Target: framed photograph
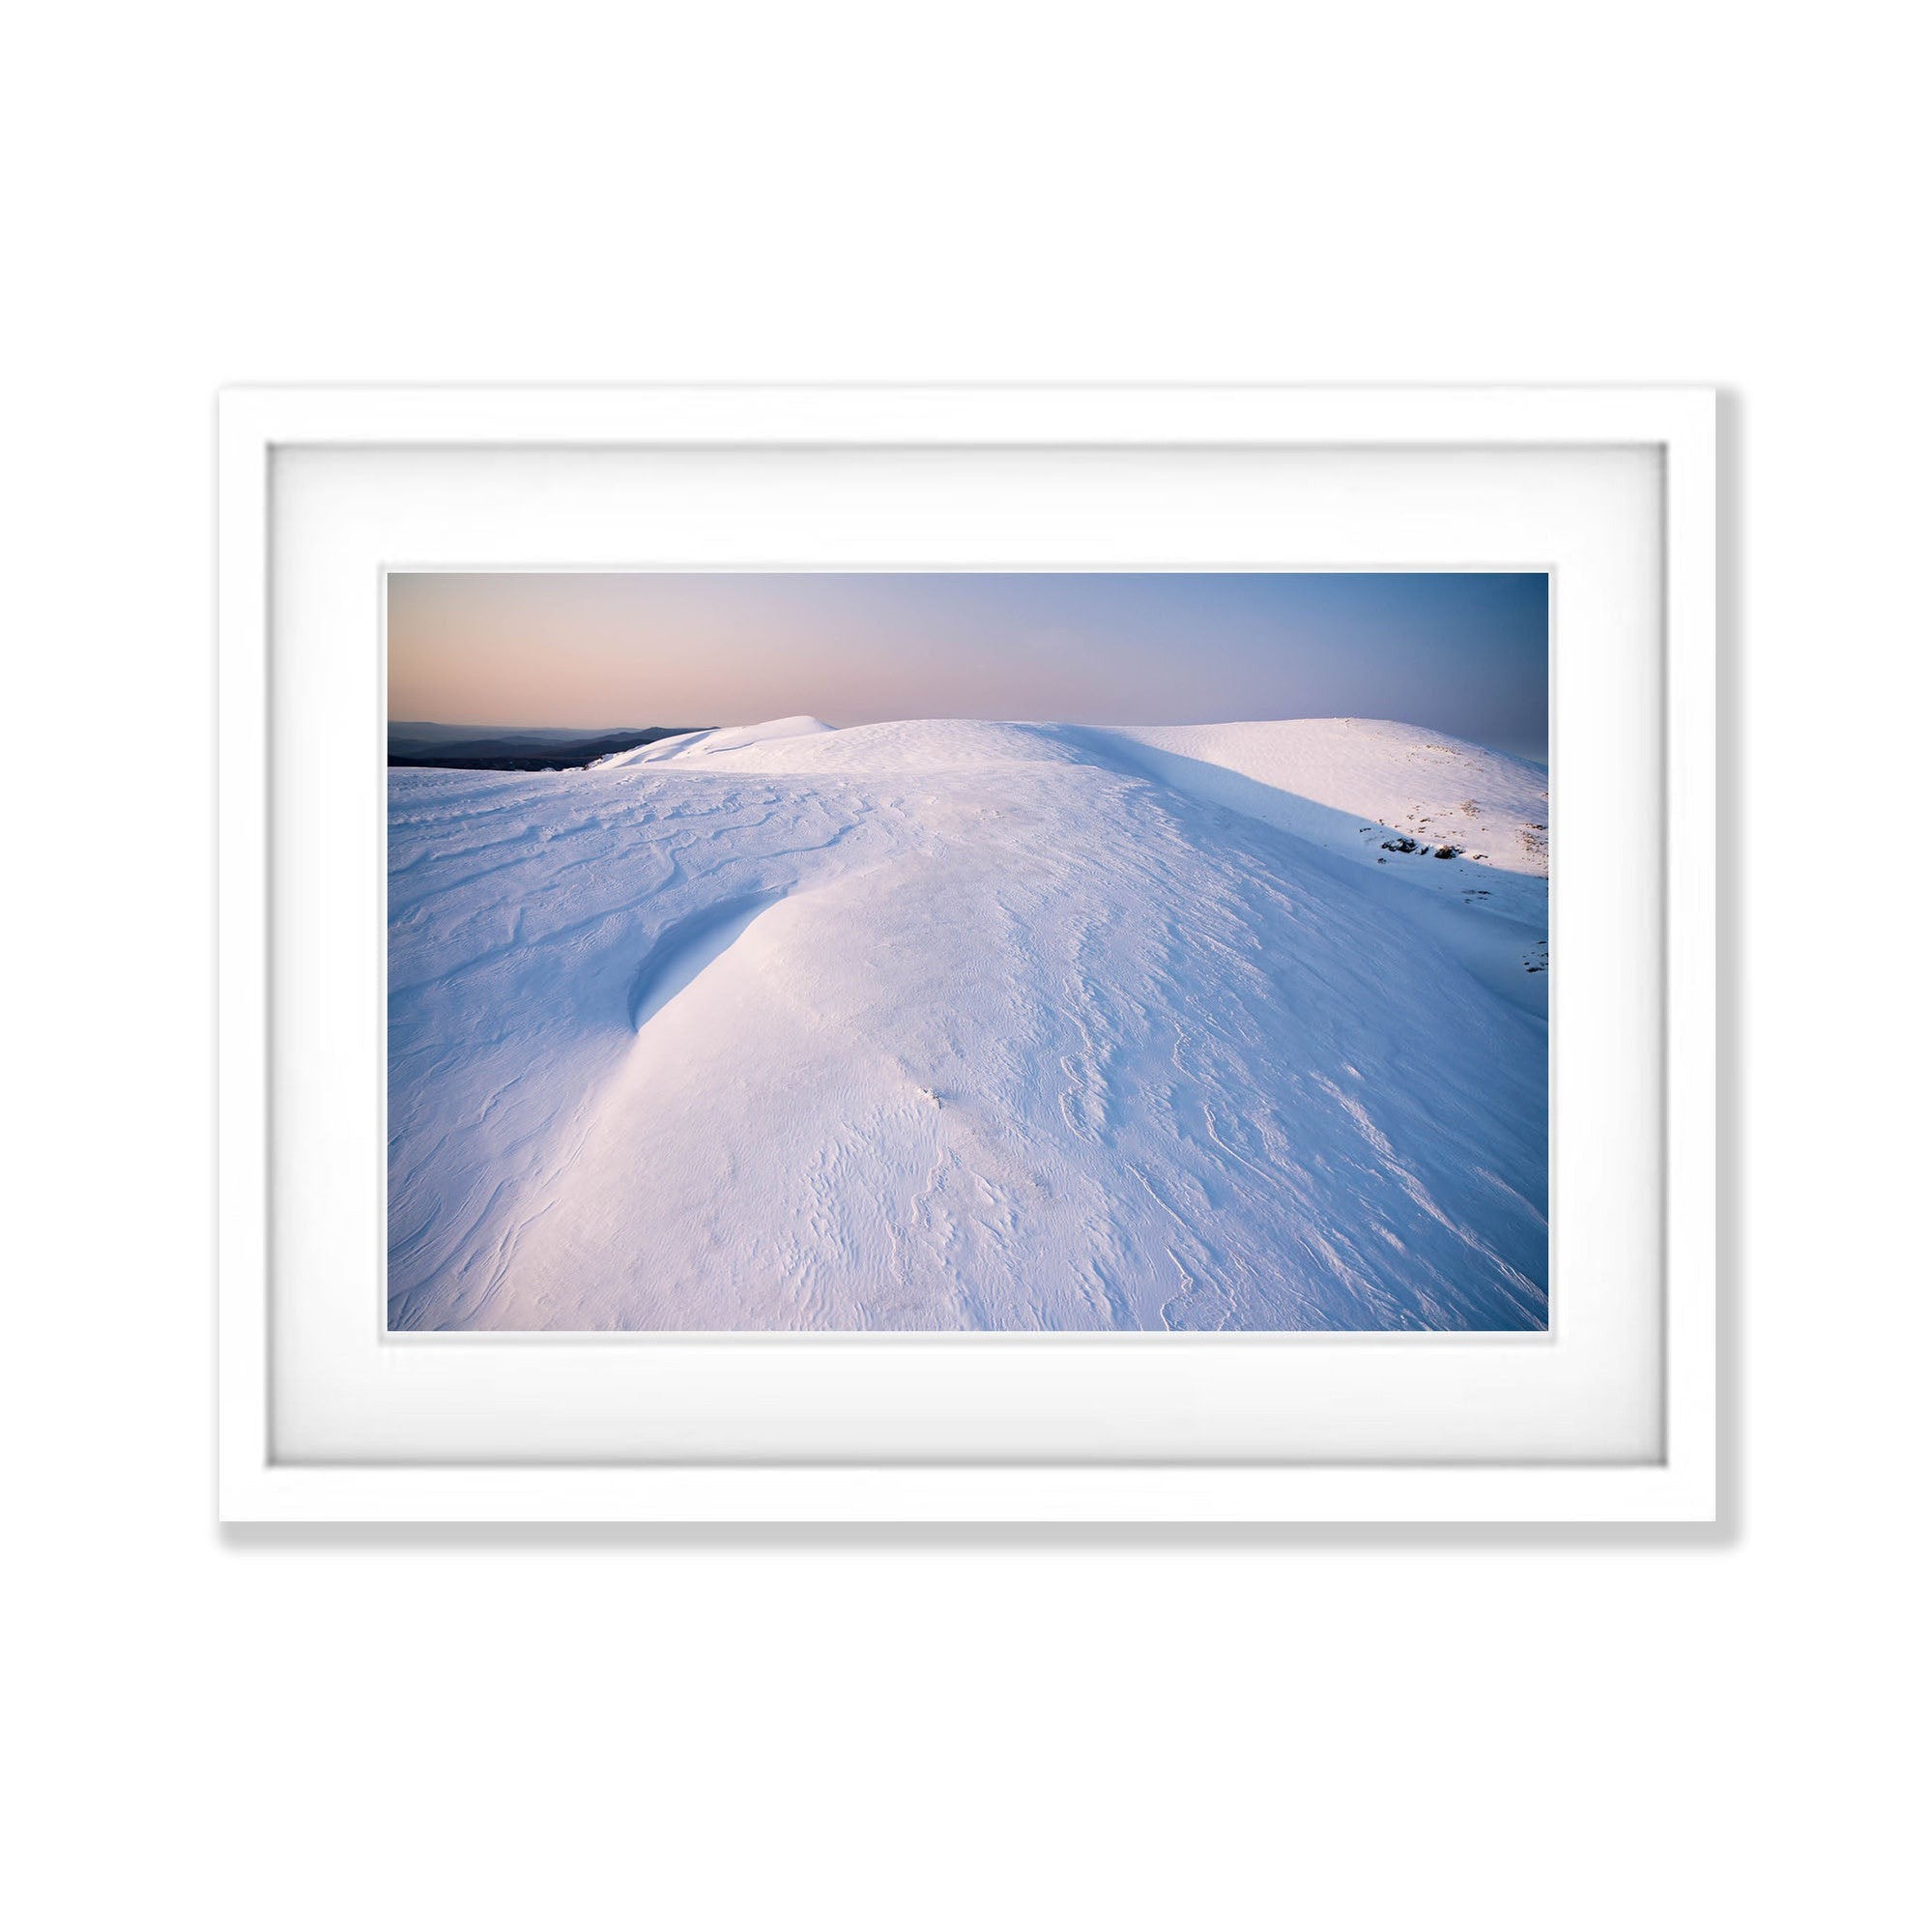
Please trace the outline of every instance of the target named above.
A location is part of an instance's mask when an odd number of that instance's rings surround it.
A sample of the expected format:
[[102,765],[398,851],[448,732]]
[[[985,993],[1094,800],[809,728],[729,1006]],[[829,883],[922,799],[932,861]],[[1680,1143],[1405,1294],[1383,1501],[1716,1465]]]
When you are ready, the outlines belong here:
[[1715,400],[1710,390],[915,389],[230,390],[221,400],[221,1511],[229,1520],[1701,1521],[1717,1511],[1715,1118]]

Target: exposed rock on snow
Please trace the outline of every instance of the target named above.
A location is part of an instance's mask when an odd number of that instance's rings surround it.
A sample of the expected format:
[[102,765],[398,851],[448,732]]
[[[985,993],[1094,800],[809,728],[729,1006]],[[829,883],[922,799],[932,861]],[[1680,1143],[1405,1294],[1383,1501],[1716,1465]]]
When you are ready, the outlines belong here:
[[[581,771],[529,775],[399,769],[390,776],[390,1322],[400,1328],[1433,1328],[1543,1326],[1546,1317],[1546,781],[1532,766],[1401,726],[1346,720],[1123,731],[939,720],[836,730],[802,717],[659,741]],[[1425,866],[1421,832],[1453,814],[1460,845]]]

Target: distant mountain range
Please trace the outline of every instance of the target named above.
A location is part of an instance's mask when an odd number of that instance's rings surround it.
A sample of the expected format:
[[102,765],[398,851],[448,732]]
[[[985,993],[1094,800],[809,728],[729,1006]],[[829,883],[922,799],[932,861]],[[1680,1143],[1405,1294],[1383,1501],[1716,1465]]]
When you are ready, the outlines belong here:
[[389,726],[388,763],[390,767],[429,766],[476,770],[532,771],[584,766],[597,759],[702,729],[683,725],[594,730],[548,728],[518,729],[454,725],[418,721],[392,721]]

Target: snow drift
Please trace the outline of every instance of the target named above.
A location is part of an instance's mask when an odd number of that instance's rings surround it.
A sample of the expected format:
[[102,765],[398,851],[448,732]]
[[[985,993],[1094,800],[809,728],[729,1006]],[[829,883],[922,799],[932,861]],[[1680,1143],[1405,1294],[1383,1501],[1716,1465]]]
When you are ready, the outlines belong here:
[[1546,788],[1534,766],[1404,726],[1343,719],[1135,730],[937,720],[834,730],[804,717],[659,741],[581,771],[520,775],[398,769],[390,775],[389,1321],[397,1329],[1523,1328],[1546,1323]]

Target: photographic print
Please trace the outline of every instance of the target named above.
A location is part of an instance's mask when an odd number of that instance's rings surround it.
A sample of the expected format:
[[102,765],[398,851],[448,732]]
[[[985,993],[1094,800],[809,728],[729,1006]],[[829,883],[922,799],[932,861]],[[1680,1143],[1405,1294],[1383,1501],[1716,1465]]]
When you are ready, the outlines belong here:
[[1548,1327],[1549,580],[1543,572],[602,572],[412,570],[388,575],[388,1322],[391,1331],[1196,1333],[1535,1331]]

